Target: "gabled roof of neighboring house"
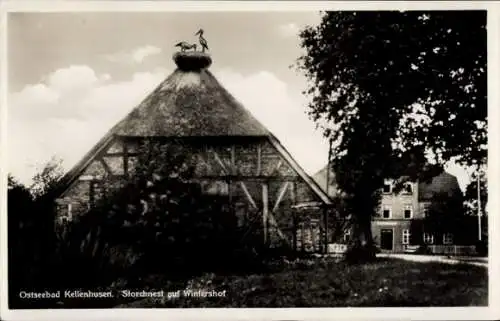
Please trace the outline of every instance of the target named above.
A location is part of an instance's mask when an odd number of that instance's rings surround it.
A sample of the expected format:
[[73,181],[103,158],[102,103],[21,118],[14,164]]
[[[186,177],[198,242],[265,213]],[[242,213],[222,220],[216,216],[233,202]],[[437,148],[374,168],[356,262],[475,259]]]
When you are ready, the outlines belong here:
[[108,146],[116,136],[129,137],[168,137],[172,138],[193,137],[266,137],[296,172],[325,203],[329,204],[330,200],[324,192],[293,158],[276,137],[268,130],[241,104],[221,85],[208,69],[212,62],[211,58],[208,54],[199,52],[179,52],[172,56],[178,68],[161,83],[139,105],[107,132],[105,136],[63,177],[60,184],[62,192],[90,164],[97,154]]
[[[325,166],[325,167],[312,176],[314,177],[313,178],[322,189],[326,192],[327,190],[327,166]],[[328,194],[331,198],[337,195],[337,185],[335,179],[335,175],[334,173],[331,169],[329,174],[328,181],[329,179]]]
[[442,194],[446,194],[451,197],[453,196],[462,194],[457,178],[453,175],[444,171],[442,173],[432,178],[430,182],[419,182],[419,200],[425,201],[426,200],[431,200],[435,196]]
[[[420,182],[418,187],[419,201],[430,201],[435,195],[446,193],[449,197],[462,194],[457,178],[453,175],[443,170],[441,173],[435,176],[428,182]],[[312,176],[314,179],[322,189],[326,192],[326,180],[327,166],[326,166]],[[330,169],[329,180],[330,182],[328,194],[331,197],[336,196],[338,192],[337,185],[335,179],[335,173]]]

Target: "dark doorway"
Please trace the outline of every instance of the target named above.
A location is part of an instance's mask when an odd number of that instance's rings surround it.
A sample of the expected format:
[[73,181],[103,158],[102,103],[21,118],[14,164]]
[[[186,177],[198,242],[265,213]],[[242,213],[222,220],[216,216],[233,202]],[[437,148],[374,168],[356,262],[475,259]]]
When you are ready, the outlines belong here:
[[393,248],[393,230],[391,229],[382,229],[381,231],[380,242],[380,246],[382,250],[392,250]]

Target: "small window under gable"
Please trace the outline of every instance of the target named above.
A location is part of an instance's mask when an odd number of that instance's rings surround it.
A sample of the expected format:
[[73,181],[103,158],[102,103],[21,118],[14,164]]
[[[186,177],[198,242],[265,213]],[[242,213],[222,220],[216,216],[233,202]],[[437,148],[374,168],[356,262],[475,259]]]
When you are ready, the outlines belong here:
[[392,182],[390,180],[386,180],[384,181],[383,192],[385,194],[390,194],[392,191]]
[[404,189],[404,193],[407,194],[413,194],[413,186],[411,182],[407,182],[406,184],[405,182]]

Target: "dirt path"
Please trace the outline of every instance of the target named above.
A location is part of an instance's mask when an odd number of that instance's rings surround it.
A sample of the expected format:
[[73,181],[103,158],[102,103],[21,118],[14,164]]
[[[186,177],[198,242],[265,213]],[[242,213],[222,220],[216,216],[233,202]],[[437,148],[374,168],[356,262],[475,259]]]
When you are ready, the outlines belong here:
[[452,264],[465,264],[478,266],[483,267],[488,267],[488,258],[470,257],[464,257],[456,258],[444,256],[430,255],[401,254],[381,253],[376,255],[379,257],[395,258],[400,259],[417,262],[436,262]]

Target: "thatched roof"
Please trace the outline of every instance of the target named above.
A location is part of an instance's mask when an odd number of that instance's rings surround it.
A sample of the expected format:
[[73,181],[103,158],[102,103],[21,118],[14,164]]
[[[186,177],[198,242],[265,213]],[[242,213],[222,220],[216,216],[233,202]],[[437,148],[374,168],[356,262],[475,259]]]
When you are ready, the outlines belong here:
[[93,160],[99,152],[107,148],[116,136],[135,137],[169,137],[173,138],[194,137],[260,137],[268,139],[283,157],[298,174],[320,198],[324,203],[329,204],[331,200],[316,183],[293,158],[275,136],[270,132],[221,85],[208,69],[212,62],[211,58],[208,54],[199,52],[179,52],[172,56],[178,68],[168,77],[131,112],[123,119],[106,133],[99,141],[61,180],[60,188],[56,194],[63,192]]
[[178,68],[166,79],[136,108],[118,124],[115,131],[116,135],[145,137],[158,136],[166,137],[221,136],[269,136],[268,130],[243,107],[217,80],[208,69],[211,63],[211,58],[206,53],[196,52],[175,53],[174,58]]

